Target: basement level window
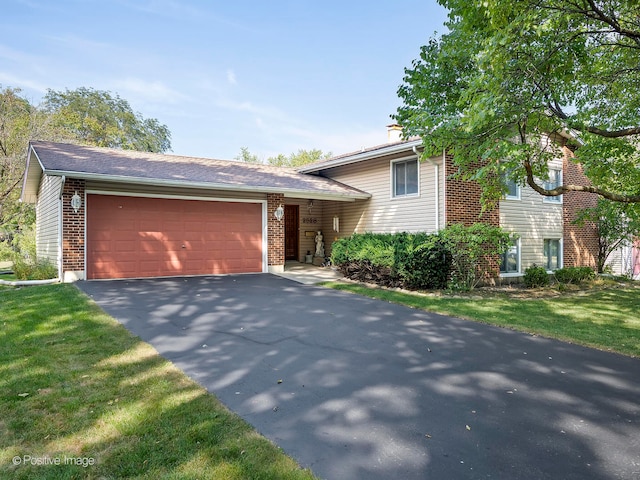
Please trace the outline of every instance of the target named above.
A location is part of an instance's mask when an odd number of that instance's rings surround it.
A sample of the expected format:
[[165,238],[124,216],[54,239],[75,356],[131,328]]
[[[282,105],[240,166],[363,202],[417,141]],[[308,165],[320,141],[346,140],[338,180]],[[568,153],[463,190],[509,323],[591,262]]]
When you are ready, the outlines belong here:
[[418,194],[418,163],[417,159],[412,159],[408,160],[393,161],[391,165],[392,171],[392,197],[404,197]]

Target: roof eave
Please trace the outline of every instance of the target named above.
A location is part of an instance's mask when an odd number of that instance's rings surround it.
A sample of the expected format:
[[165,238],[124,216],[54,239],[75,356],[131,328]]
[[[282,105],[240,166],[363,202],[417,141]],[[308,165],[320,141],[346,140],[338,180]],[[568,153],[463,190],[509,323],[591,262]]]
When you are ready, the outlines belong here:
[[83,172],[54,170],[48,170],[44,169],[44,174],[54,176],[64,176],[68,178],[81,178],[87,180],[99,181],[117,183],[130,183],[134,181],[138,184],[142,184],[150,186],[169,187],[197,188],[211,190],[262,193],[282,193],[285,197],[296,198],[306,198],[350,202],[360,199],[369,199],[371,195],[365,192],[355,192],[348,194],[343,194],[309,190],[278,187],[259,186],[236,184],[232,185],[207,182],[194,182],[178,180],[154,179],[113,175],[99,174]]
[[312,165],[300,167],[298,170],[299,173],[313,173],[332,168],[364,161],[373,158],[378,158],[383,156],[392,155],[406,150],[411,152],[414,146],[419,146],[423,143],[421,139],[417,139],[409,141],[390,145],[373,150],[357,153],[343,157],[338,158],[332,161],[329,161],[320,165]]
[[[20,198],[20,202],[32,204],[36,203],[37,199],[38,191],[40,180],[44,171],[44,168],[35,150],[31,144],[29,144],[27,152],[27,161],[23,178]],[[32,161],[32,155],[35,157],[36,161]],[[37,179],[32,177],[37,176]]]

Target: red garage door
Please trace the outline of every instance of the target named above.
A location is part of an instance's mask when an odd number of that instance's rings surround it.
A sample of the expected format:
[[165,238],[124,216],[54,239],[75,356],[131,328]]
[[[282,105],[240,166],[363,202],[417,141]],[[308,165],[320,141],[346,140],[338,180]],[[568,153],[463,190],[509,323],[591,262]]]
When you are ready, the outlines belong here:
[[87,279],[125,278],[262,272],[263,266],[262,245],[262,204],[256,203],[163,199],[89,194],[87,198]]

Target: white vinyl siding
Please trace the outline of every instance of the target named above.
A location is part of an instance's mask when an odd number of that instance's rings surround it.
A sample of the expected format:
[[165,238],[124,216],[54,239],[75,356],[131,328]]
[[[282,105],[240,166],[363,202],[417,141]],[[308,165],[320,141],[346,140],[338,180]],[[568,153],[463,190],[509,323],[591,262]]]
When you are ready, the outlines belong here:
[[[544,245],[544,239],[557,238],[563,238],[563,208],[562,204],[548,202],[540,195],[528,186],[520,187],[521,201],[501,200],[499,205],[500,219],[500,226],[519,237],[520,241],[520,266],[521,274],[528,267],[534,264],[541,266],[545,266]],[[551,168],[561,169],[563,160],[559,159],[550,163]]]
[[42,179],[36,204],[36,217],[38,220],[36,224],[36,249],[38,258],[48,260],[55,265],[59,265],[60,243],[60,201],[59,197],[62,181],[61,177],[48,176],[46,174]]
[[[358,200],[354,202],[323,202],[323,231],[327,233],[327,243],[355,232],[360,233],[368,232],[383,233],[428,231],[432,232],[436,230],[436,225],[442,226],[444,218],[442,214],[436,223],[436,192],[435,166],[426,161],[419,164],[419,194],[404,197],[392,198],[389,193],[392,180],[390,164],[391,160],[387,157],[334,168],[324,171],[323,175],[369,193],[373,196],[367,200]],[[440,159],[434,158],[433,161],[440,164],[439,173],[440,213],[444,211],[444,199],[443,170]],[[333,216],[339,216],[340,232],[333,232]],[[405,156],[393,160],[410,160],[416,156]]]

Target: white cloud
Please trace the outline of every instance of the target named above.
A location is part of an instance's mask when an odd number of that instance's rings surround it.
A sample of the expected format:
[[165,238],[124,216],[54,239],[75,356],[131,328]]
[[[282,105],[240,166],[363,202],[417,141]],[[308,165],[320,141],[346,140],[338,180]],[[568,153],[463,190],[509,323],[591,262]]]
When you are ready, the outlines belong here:
[[0,71],[0,83],[5,87],[10,87],[24,89],[28,89],[36,92],[41,94],[45,94],[47,90],[50,86],[27,78],[20,77]]
[[226,73],[228,83],[232,85],[236,85],[237,83],[237,81],[236,76],[234,71],[230,69],[228,69]]
[[190,100],[189,96],[171,88],[160,81],[150,81],[143,79],[130,77],[125,79],[114,82],[114,88],[118,91],[120,95],[126,98],[128,93],[132,94],[145,101],[168,104],[177,104]]

